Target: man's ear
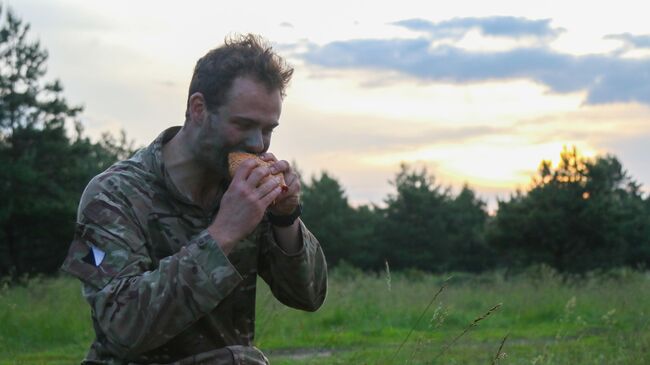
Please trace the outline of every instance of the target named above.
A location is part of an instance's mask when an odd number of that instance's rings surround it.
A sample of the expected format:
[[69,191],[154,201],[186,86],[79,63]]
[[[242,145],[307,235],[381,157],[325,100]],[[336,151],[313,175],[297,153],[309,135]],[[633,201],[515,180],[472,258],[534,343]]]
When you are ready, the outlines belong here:
[[199,92],[195,92],[190,96],[189,101],[189,118],[190,122],[195,122],[201,124],[208,112],[206,102],[204,96]]

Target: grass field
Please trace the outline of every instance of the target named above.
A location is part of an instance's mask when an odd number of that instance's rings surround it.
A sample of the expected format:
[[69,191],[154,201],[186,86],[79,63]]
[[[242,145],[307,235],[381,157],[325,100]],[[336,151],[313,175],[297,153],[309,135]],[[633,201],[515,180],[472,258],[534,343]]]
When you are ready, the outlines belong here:
[[[501,272],[478,275],[459,274],[435,276],[416,272],[375,275],[364,274],[348,268],[331,272],[328,298],[318,313],[304,313],[284,307],[274,299],[263,284],[258,294],[257,345],[268,354],[273,364],[601,364],[650,364],[650,274],[622,270],[565,281],[550,270],[538,269],[506,279]],[[78,281],[68,278],[32,279],[26,285],[0,288],[0,364],[76,364],[83,357],[93,336],[87,306],[81,297]]]

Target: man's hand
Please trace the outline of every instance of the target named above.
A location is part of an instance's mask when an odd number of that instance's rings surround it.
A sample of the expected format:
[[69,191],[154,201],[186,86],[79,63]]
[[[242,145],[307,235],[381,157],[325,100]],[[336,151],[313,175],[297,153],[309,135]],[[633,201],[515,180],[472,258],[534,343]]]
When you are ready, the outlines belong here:
[[262,219],[266,210],[272,202],[277,200],[282,192],[278,179],[272,178],[259,186],[262,179],[271,174],[272,167],[258,166],[254,160],[247,160],[242,163],[237,170],[228,188],[222,197],[218,214],[212,224],[208,227],[208,231],[227,255],[238,242],[252,232]]
[[[292,170],[288,162],[283,160],[278,161],[272,153],[265,153],[260,156],[264,161],[271,162],[270,168],[272,173],[283,173],[286,185],[288,186],[288,190],[283,193],[276,198],[275,203],[269,208],[272,213],[276,215],[288,215],[294,212],[300,202],[301,185],[299,176]],[[292,226],[282,227],[272,226],[274,234],[279,245],[285,252],[291,254],[299,252],[302,246],[302,239],[297,219]]]
[[282,173],[284,176],[285,182],[289,189],[275,199],[275,203],[271,205],[269,210],[276,215],[288,215],[294,212],[300,202],[300,196],[301,188],[300,179],[296,173],[292,169],[289,163],[283,160],[278,161],[276,157],[271,153],[264,153],[259,156],[264,161],[272,163],[270,166],[271,174]]

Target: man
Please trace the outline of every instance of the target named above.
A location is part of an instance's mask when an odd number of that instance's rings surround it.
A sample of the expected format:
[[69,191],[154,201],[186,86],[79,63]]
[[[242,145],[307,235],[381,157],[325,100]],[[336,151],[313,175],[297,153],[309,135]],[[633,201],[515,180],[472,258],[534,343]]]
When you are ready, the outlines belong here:
[[[301,210],[299,203],[300,180],[286,161],[278,161],[268,150],[274,128],[278,126],[284,92],[293,70],[256,36],[248,35],[230,41],[211,51],[197,62],[190,86],[184,126],[168,128],[151,144],[126,161],[118,162],[90,182],[80,200],[76,234],[62,269],[83,280],[83,295],[90,304],[96,338],[83,364],[265,364],[269,361],[253,346],[255,294],[257,273],[267,282],[276,298],[288,306],[314,312],[323,303],[326,291],[326,264],[319,244],[298,218]],[[227,157],[231,151],[243,151],[260,155],[271,166],[260,166],[253,160],[244,161],[230,179]],[[288,191],[281,189],[277,179],[268,175],[283,173]]]

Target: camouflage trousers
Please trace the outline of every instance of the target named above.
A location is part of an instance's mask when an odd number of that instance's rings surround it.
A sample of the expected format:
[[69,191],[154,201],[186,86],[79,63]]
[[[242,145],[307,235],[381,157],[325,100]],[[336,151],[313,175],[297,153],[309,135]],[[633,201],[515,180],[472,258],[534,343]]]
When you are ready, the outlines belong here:
[[[261,351],[255,347],[251,346],[241,346],[230,346],[206,352],[188,357],[172,363],[162,364],[147,364],[150,365],[270,365],[269,361]],[[128,365],[145,365],[141,364],[132,363]]]

